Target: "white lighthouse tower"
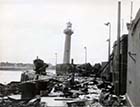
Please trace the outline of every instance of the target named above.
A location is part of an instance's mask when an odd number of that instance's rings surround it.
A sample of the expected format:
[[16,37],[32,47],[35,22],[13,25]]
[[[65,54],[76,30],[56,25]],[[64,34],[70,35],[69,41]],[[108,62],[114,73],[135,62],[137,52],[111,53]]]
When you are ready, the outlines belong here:
[[64,54],[63,63],[65,64],[69,64],[70,62],[70,56],[71,42],[71,36],[73,33],[73,32],[71,28],[72,28],[72,23],[70,22],[67,23],[67,27],[64,31],[65,36],[66,35],[65,41]]

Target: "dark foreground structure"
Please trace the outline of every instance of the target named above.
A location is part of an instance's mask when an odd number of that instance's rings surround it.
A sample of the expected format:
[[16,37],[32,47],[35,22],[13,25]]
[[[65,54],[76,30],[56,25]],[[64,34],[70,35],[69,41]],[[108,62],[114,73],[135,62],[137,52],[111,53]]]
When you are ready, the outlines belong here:
[[[120,58],[119,62],[120,68],[119,66],[119,71],[120,72],[116,71],[117,64],[116,60],[117,56],[116,54],[117,52],[116,45],[117,47],[117,42],[114,43],[113,52],[113,57],[111,65],[112,63],[112,77],[115,90],[114,90],[116,95],[124,95],[126,92],[127,74],[127,57],[128,41],[128,35],[124,35],[121,37],[120,44]],[[119,78],[117,78],[117,76],[119,73]],[[116,85],[116,83],[119,83],[119,85]]]

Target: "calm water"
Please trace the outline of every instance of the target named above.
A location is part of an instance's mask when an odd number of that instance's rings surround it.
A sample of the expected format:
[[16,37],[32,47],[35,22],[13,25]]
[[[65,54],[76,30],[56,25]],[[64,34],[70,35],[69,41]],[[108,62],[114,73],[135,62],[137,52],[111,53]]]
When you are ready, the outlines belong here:
[[20,81],[20,79],[21,73],[24,71],[14,71],[10,70],[12,71],[7,70],[9,71],[5,70],[0,70],[0,83],[6,84],[11,82],[12,81]]
[[[6,84],[11,82],[12,81],[20,81],[21,73],[25,71],[12,71],[0,70],[0,83]],[[62,97],[42,97],[41,100],[42,102],[46,102],[48,106],[53,107],[67,107],[66,104],[66,102],[64,101],[55,101],[55,98],[58,99]],[[15,99],[21,99],[21,95],[11,95],[13,96],[9,96]],[[47,70],[48,75],[55,74],[55,70]]]
[[[6,84],[11,82],[12,81],[20,81],[21,73],[25,71],[14,71],[10,70],[12,71],[7,70],[9,71],[5,70],[0,70],[0,83]],[[47,70],[48,74],[55,74],[55,70]]]

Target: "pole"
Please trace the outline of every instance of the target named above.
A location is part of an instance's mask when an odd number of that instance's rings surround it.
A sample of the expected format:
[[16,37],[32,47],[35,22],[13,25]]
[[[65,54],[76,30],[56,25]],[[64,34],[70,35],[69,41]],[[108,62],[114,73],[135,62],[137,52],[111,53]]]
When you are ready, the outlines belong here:
[[87,63],[87,47],[85,45],[84,50],[85,48],[85,63]]
[[121,34],[123,34],[124,28],[124,19],[122,19],[122,25]]
[[121,22],[121,1],[118,1],[118,20],[117,33],[117,50],[116,63],[117,64],[115,73],[116,77],[115,84],[116,84],[115,89],[116,95],[119,95],[120,91],[119,93],[120,89],[119,80],[120,82],[119,78],[120,80],[119,76],[120,68],[120,36]]
[[108,49],[109,47],[108,51],[109,50],[108,54],[110,54],[108,55],[109,59],[108,57],[109,63],[109,73],[111,69],[110,58],[111,45],[111,22],[109,25],[109,45]]
[[132,22],[133,10],[133,1],[131,0],[131,7],[130,20],[130,24]]
[[55,53],[55,65],[57,65],[57,53]]
[[110,53],[111,41],[111,23],[109,22],[104,24],[107,26],[109,26],[109,33],[108,46],[108,56],[109,68],[109,73],[110,71]]

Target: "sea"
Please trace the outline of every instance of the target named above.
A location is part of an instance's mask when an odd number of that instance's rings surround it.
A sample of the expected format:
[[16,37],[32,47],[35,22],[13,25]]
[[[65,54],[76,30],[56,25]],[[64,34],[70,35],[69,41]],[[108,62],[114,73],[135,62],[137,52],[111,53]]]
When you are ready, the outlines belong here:
[[[0,70],[0,83],[5,84],[5,85],[13,81],[20,81],[21,73],[26,72],[24,71],[20,71],[6,70]],[[54,99],[62,99],[62,97],[41,97],[41,102],[46,102],[47,106],[54,107],[67,107],[66,102],[62,100],[63,101],[57,101]],[[46,70],[47,74],[51,75],[52,73],[52,75],[55,74],[55,70]],[[20,99],[21,97],[21,95],[12,95],[9,97],[16,99]]]
[[[11,70],[0,70],[0,83],[5,84],[5,85],[13,81],[15,81],[19,82],[21,77],[21,74],[26,71],[19,71],[15,70],[17,71]],[[46,71],[49,75],[54,74],[55,74],[55,70],[48,70]]]

